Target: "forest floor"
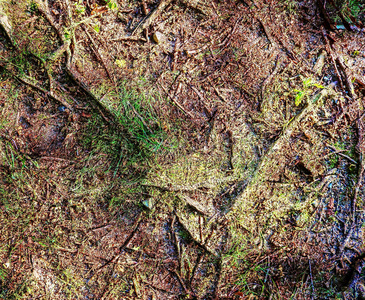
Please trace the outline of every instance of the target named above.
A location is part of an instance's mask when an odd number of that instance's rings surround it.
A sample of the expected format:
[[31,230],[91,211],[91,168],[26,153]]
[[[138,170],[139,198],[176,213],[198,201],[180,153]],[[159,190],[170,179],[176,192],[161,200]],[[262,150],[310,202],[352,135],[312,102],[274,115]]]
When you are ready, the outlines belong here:
[[182,0],[26,0],[22,1],[0,0],[0,299],[365,299],[365,214],[365,161],[364,119],[365,61],[365,3],[350,1],[340,9],[331,0],[325,5],[322,1]]

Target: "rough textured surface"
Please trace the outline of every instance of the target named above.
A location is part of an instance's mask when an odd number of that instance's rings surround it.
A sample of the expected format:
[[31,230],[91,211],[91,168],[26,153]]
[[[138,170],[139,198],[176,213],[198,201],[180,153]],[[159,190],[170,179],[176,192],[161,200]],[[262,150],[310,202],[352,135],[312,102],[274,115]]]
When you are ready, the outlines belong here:
[[[270,299],[326,299],[338,297],[357,298],[362,294],[364,249],[364,126],[363,122],[365,45],[364,30],[326,30],[340,20],[339,11],[329,4],[321,10],[319,1],[93,1],[45,1],[1,2],[0,67],[0,184],[0,297],[53,299]],[[156,31],[165,37],[158,44],[152,40]],[[153,201],[153,206],[146,208],[142,203],[147,200]],[[342,6],[345,13],[357,8]]]

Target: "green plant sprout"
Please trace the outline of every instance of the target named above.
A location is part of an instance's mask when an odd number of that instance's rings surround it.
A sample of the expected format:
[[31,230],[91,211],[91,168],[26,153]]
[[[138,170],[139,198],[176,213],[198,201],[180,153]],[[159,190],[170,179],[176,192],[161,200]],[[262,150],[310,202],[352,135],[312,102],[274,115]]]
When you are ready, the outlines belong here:
[[84,5],[83,6],[83,1],[81,0],[80,2],[80,0],[76,3],[75,4],[76,10],[75,10],[77,14],[82,15],[85,13],[86,9]]
[[110,8],[108,9],[115,10],[117,9],[117,3],[111,0],[108,0],[107,2],[107,6]]
[[298,106],[302,103],[304,99],[307,100],[312,91],[311,87],[315,87],[321,89],[322,89],[325,87],[321,85],[315,82],[314,82],[312,78],[308,78],[304,80],[303,81],[303,90],[298,90],[296,89],[293,91],[297,93],[295,97],[295,105]]

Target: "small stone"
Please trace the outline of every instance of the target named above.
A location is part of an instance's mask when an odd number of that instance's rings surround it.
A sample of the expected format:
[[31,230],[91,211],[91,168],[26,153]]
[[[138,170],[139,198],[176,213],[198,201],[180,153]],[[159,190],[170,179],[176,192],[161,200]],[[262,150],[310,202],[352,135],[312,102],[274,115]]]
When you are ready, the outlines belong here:
[[156,31],[153,35],[153,40],[158,44],[162,42],[163,38],[163,34],[157,31],[157,33]]
[[145,200],[142,202],[143,205],[149,209],[152,209],[154,204],[153,199],[151,198],[149,198]]
[[59,112],[65,112],[66,111],[66,107],[64,106],[59,106],[58,109]]

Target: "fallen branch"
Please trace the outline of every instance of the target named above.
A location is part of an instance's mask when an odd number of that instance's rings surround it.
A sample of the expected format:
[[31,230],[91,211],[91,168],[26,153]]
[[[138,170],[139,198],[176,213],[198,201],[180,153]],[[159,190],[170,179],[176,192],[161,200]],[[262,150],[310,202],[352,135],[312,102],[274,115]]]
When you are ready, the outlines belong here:
[[355,222],[356,204],[358,196],[360,190],[363,185],[362,185],[364,177],[365,167],[365,141],[364,137],[365,131],[365,126],[364,121],[362,117],[361,117],[357,119],[357,123],[358,139],[357,148],[359,152],[359,163],[360,163],[358,175],[358,179],[357,183],[355,187],[354,196],[352,202],[352,206],[353,222]]
[[171,274],[175,275],[184,291],[187,296],[189,293],[187,288],[184,282],[181,277],[176,270],[172,270],[168,269],[168,270]]
[[344,75],[345,79],[345,84],[352,98],[354,99],[357,97],[355,93],[353,83],[352,85],[351,75],[344,63],[343,58],[339,55],[337,55],[336,61],[341,69]]
[[134,29],[131,34],[132,35],[138,35],[143,32],[143,30],[149,27],[152,23],[159,15],[172,1],[173,0],[161,0],[161,1],[155,10],[154,10],[141,21]]
[[332,146],[328,145],[327,146],[327,147],[337,152],[330,153],[330,155],[337,154],[347,159],[351,162],[355,164],[356,165],[359,163],[357,162],[350,157],[340,152],[343,151],[347,151],[345,150],[339,150],[336,148]]
[[240,17],[235,22],[233,27],[231,31],[226,37],[218,46],[224,46],[218,53],[222,52],[225,47],[229,45],[228,44],[230,41],[234,33],[236,32],[239,22],[244,18]]
[[256,16],[256,18],[259,22],[262,27],[267,38],[272,45],[275,46],[276,44],[274,40],[271,35],[267,29],[265,25],[261,19],[261,18]]
[[72,164],[77,163],[74,161],[70,160],[56,157],[44,156],[39,158],[45,160],[50,160],[62,162],[66,162]]
[[219,91],[215,85],[214,85],[210,79],[208,81],[211,86],[212,86],[219,98],[222,102],[227,103],[226,99],[224,97]]

